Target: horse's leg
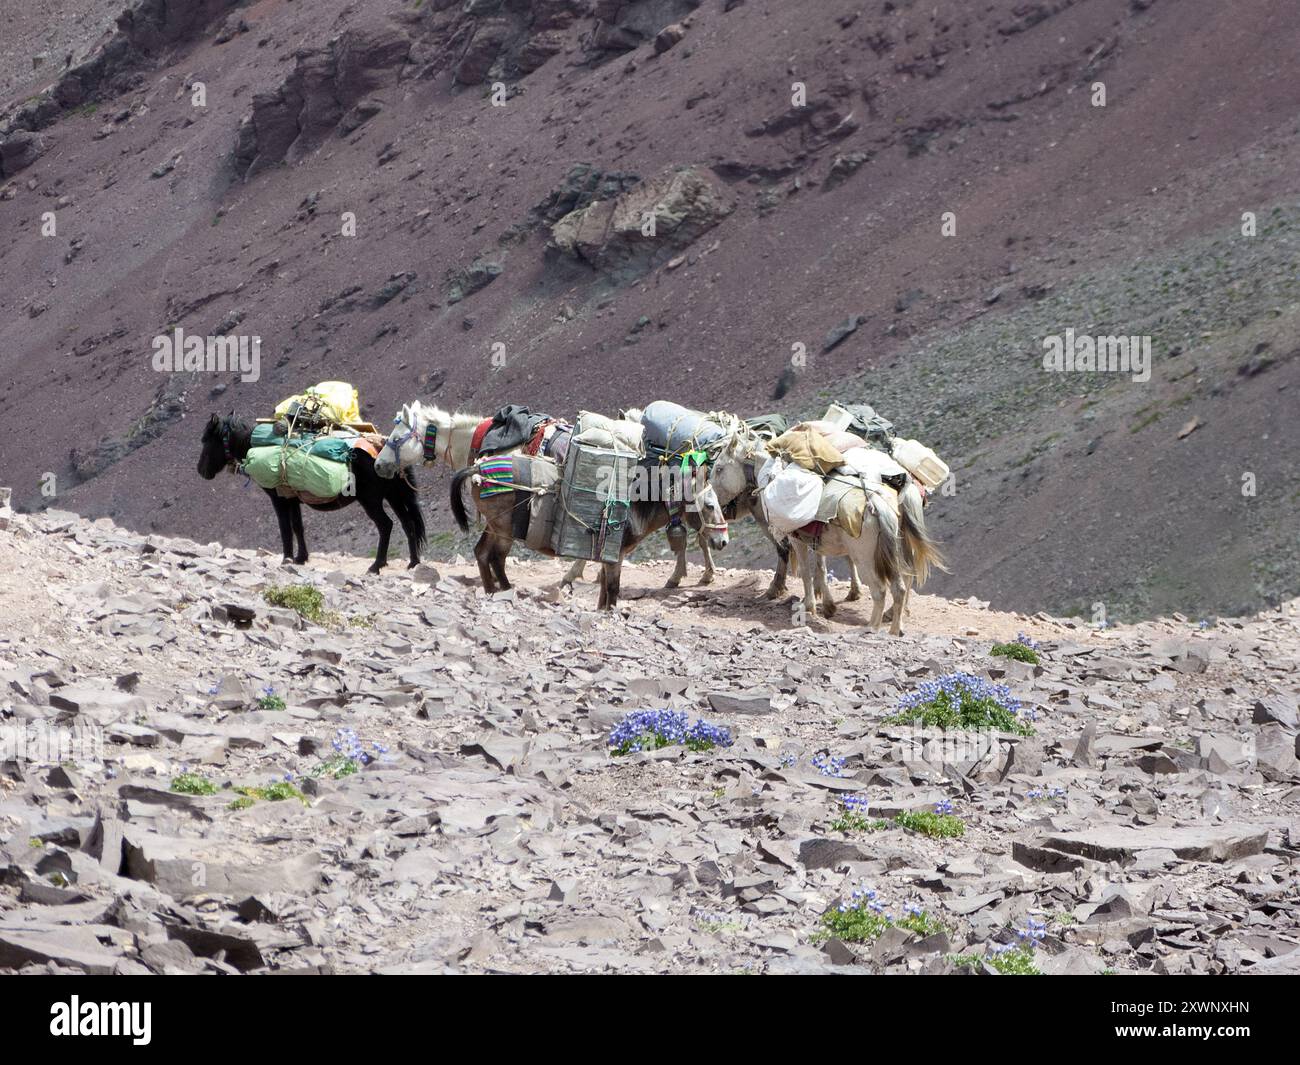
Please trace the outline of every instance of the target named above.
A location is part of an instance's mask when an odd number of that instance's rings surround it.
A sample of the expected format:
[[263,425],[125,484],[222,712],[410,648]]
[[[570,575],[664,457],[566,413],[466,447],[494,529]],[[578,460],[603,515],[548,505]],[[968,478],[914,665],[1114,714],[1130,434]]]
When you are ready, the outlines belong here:
[[[905,599],[910,608],[910,593],[912,586],[913,577],[909,575],[905,578],[906,587]],[[889,607],[884,616],[885,621],[893,622],[896,609],[896,600]]]
[[772,580],[764,595],[767,600],[775,599],[785,593],[791,553],[791,549],[788,541],[778,542],[770,533],[765,526],[761,525],[776,549],[778,556],[778,563]]
[[887,588],[885,582],[876,569],[874,563],[876,539],[881,533],[872,518],[865,522],[861,534],[855,542],[857,548],[854,561],[861,564],[861,571],[866,577],[872,596],[872,612],[868,626],[873,630],[878,630],[882,624]]
[[815,586],[822,608],[822,615],[827,619],[833,618],[837,608],[834,602],[826,577],[827,565],[825,556],[815,553],[814,558],[815,574],[814,578]]
[[816,615],[816,604],[814,599],[813,576],[813,566],[809,560],[808,555],[811,549],[804,542],[792,538],[791,542],[804,585],[803,608],[804,624]]
[[621,573],[621,561],[617,562],[606,562],[601,564],[601,593],[598,605],[600,609],[612,610],[616,608],[619,594]]
[[776,550],[778,557],[778,564],[771,583],[764,594],[765,599],[776,599],[786,591],[786,584],[791,558],[790,540],[786,538],[778,539],[764,519],[760,507],[756,505],[749,512],[760,529]]
[[561,580],[561,585],[571,586],[578,580],[583,578],[586,562],[581,559],[577,559],[572,564]]
[[890,630],[891,635],[898,636],[902,635],[901,621],[908,604],[911,580],[911,576],[900,574],[893,579],[892,586],[893,599],[892,608],[893,617],[891,621]]
[[493,548],[493,539],[490,524],[480,536],[476,544],[474,551],[484,589],[489,594],[494,593],[497,589],[491,562],[491,556]]
[[298,550],[293,560],[297,564],[305,564],[308,560],[308,553],[306,545],[302,515],[302,505],[299,500],[294,499],[287,502],[291,517],[292,528],[298,544]]
[[492,549],[490,555],[490,564],[497,579],[499,590],[508,590],[512,587],[506,575],[505,562],[513,543],[513,537],[501,534],[493,536]]
[[293,561],[293,536],[290,512],[288,500],[281,497],[273,490],[267,489],[266,491],[272,502],[279,528],[282,544],[282,562],[288,563]]
[[358,498],[359,502],[378,530],[379,536],[375,560],[366,572],[377,575],[387,563],[387,555],[393,524],[385,509],[381,497],[369,498]]
[[[403,498],[395,492],[389,499],[390,504],[397,515],[404,534],[408,540],[409,558],[408,568],[413,568],[419,564],[419,536],[416,516],[411,513],[411,507],[418,507],[418,500],[412,501]],[[391,482],[400,486],[402,482],[400,477]]]
[[704,531],[697,533],[697,543],[703,556],[705,571],[699,582],[700,585],[711,585],[715,578],[715,570],[711,554],[711,550]]
[[688,538],[685,526],[679,522],[673,522],[665,529],[665,534],[676,557],[676,566],[665,587],[670,589],[678,587],[687,574],[687,544]]
[[862,591],[856,564],[851,555],[848,559],[848,564],[850,576],[850,589],[845,601],[857,601],[861,599],[862,595]]

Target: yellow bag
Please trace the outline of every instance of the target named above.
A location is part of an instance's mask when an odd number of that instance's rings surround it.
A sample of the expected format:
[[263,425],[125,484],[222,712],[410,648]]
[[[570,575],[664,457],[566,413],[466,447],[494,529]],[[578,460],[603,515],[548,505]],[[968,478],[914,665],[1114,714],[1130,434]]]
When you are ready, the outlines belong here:
[[283,417],[294,403],[304,404],[313,399],[319,405],[324,416],[339,424],[356,423],[361,421],[358,390],[346,382],[326,381],[307,389],[301,394],[292,396],[281,402],[275,409],[275,417]]

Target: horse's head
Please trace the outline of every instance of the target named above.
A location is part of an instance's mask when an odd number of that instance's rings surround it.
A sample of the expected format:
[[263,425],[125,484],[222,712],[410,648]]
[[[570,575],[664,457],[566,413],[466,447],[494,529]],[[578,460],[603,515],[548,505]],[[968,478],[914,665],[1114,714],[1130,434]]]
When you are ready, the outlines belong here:
[[732,447],[727,447],[716,452],[711,459],[710,470],[710,483],[719,498],[725,505],[740,497],[749,487],[749,475],[746,467],[747,457],[744,452]]
[[423,413],[418,401],[401,408],[394,419],[394,425],[374,465],[375,473],[384,478],[394,478],[403,469],[420,464],[424,459],[424,428]]
[[228,443],[230,430],[229,419],[222,420],[217,414],[212,414],[205,426],[201,440],[201,451],[196,470],[205,480],[212,480],[231,460]]
[[706,533],[710,547],[719,550],[725,548],[728,542],[728,526],[718,494],[711,481],[710,472],[708,466],[700,465],[691,470],[687,483],[688,488],[687,497],[689,508],[699,515],[702,531]]

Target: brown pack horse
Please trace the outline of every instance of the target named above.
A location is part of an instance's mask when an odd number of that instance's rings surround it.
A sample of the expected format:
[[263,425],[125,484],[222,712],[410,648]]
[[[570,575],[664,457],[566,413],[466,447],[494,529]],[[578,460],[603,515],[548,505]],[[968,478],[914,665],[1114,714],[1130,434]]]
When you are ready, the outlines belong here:
[[[599,609],[612,609],[617,606],[623,562],[641,541],[670,522],[674,515],[684,511],[698,514],[712,547],[721,550],[728,543],[728,527],[715,491],[709,482],[707,466],[699,466],[692,469],[684,482],[681,498],[673,500],[632,499],[630,505],[619,561],[601,563]],[[511,588],[505,569],[505,562],[515,538],[514,529],[514,508],[529,505],[531,493],[518,489],[482,497],[478,463],[458,472],[451,481],[450,498],[452,513],[461,531],[470,531],[466,495],[487,525],[474,550],[484,588],[488,593]],[[513,459],[517,463],[547,461],[520,456]],[[554,552],[542,551],[554,558]]]

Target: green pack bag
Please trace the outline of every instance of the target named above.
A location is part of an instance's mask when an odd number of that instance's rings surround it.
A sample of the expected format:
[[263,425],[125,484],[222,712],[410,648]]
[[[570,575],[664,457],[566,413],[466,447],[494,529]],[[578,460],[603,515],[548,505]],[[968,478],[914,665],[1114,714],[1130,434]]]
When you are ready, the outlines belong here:
[[745,424],[756,431],[772,439],[782,436],[790,427],[790,422],[784,415],[777,413],[768,413],[745,419]]
[[322,500],[331,500],[342,494],[348,483],[349,469],[347,462],[334,461],[300,446],[251,447],[242,465],[243,470],[261,487],[274,490],[285,488]]
[[[347,463],[351,461],[351,442],[346,438],[331,436],[318,436],[311,434],[299,434],[287,439],[287,447],[308,450],[309,454],[337,462]],[[275,434],[273,423],[258,423],[251,433],[250,448],[286,446],[286,438]]]

